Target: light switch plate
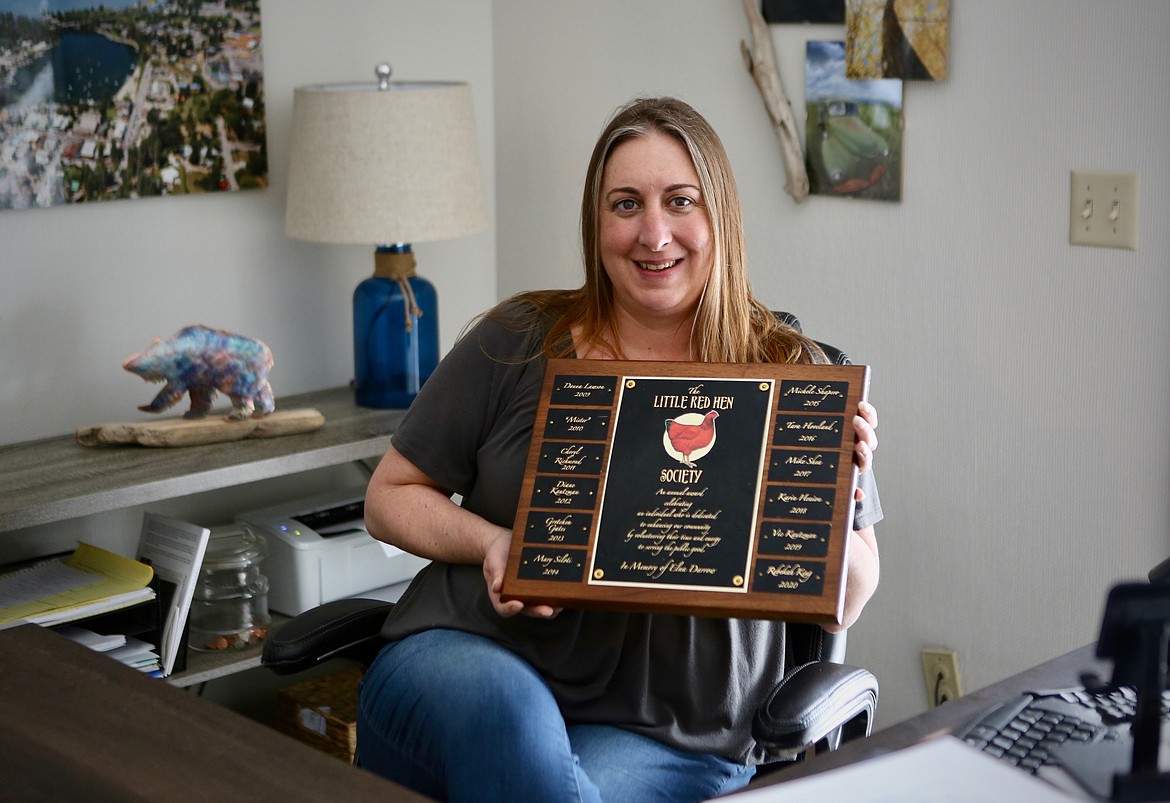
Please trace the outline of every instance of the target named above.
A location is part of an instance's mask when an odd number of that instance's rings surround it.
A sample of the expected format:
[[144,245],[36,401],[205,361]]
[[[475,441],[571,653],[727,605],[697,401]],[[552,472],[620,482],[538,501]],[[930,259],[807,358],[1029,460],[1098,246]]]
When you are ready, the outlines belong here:
[[1138,174],[1133,172],[1071,171],[1070,221],[1069,236],[1071,244],[1138,250],[1138,205],[1139,187]]

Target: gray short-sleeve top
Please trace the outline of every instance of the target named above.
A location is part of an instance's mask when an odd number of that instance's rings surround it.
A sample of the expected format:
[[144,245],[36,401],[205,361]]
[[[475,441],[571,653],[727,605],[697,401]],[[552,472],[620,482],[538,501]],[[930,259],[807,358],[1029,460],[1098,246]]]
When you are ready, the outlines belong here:
[[[564,610],[553,620],[497,616],[488,598],[480,566],[433,562],[416,577],[385,623],[382,633],[392,640],[435,627],[454,629],[489,637],[521,655],[544,677],[569,721],[607,723],[636,731],[681,749],[718,754],[743,763],[758,763],[766,758],[751,736],[751,717],[784,672],[784,623],[755,620]],[[499,526],[513,527],[545,366],[540,350],[545,332],[524,332],[508,321],[517,308],[507,305],[464,335],[425,384],[391,441],[398,452],[450,493],[462,495],[462,506]],[[866,498],[855,510],[855,528],[870,527],[883,517],[871,472],[861,476]]]

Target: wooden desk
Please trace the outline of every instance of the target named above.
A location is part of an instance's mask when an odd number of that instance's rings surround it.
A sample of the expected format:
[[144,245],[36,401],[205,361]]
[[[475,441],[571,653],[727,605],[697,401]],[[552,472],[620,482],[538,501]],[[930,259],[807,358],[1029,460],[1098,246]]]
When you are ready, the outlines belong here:
[[815,756],[807,761],[753,781],[749,788],[767,786],[822,772],[913,745],[930,737],[953,733],[967,725],[988,708],[1030,690],[1049,690],[1081,685],[1080,677],[1083,672],[1097,672],[1108,678],[1109,664],[1095,657],[1095,644],[1090,644],[979,690],[943,704],[918,716],[876,732],[870,737],[845,744],[839,750]]
[[0,775],[5,801],[189,801],[421,801],[425,798],[311,748],[279,732],[153,678],[149,678],[38,626],[25,626],[0,631]]

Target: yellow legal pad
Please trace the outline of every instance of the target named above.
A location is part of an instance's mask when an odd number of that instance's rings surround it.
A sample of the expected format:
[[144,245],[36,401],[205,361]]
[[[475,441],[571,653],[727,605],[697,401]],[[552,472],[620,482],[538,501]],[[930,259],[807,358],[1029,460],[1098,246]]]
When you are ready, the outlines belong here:
[[153,598],[155,593],[149,585],[153,577],[153,570],[149,565],[85,543],[81,543],[69,557],[46,560],[0,577],[0,625],[18,620],[42,624],[54,624],[124,607]]

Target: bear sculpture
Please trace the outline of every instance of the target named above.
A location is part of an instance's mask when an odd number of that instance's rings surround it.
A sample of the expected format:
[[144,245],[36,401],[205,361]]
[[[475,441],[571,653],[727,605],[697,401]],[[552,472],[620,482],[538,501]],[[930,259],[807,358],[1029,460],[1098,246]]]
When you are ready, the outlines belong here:
[[275,410],[274,398],[267,376],[275,361],[271,351],[262,341],[225,331],[194,324],[183,329],[167,340],[154,339],[145,350],[128,358],[122,367],[148,381],[167,383],[150,404],[139,406],[140,411],[161,413],[179,402],[186,392],[190,395],[190,408],[183,416],[188,419],[203,418],[208,414],[217,390],[231,398],[233,408],[226,421],[241,421],[251,417],[264,417]]

